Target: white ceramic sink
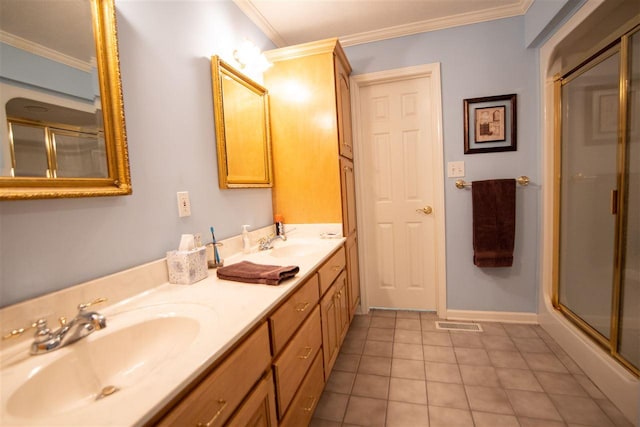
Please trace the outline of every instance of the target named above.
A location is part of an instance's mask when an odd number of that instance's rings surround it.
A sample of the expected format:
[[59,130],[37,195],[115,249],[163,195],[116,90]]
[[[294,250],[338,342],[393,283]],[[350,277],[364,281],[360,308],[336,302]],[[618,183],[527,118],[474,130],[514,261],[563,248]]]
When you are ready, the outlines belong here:
[[335,247],[335,243],[332,239],[306,238],[290,238],[286,241],[278,240],[274,240],[274,248],[266,251],[260,252],[259,255],[275,258],[282,262],[294,262],[298,261],[302,258],[313,256],[317,256],[326,253],[331,248]]
[[73,344],[47,354],[31,356],[2,370],[2,400],[4,413],[21,420],[49,419],[68,414],[99,404],[104,405],[126,391],[152,380],[158,370],[171,369],[182,360],[205,331],[214,327],[218,317],[212,309],[198,304],[183,303],[179,304],[160,304],[107,315],[107,327]]
[[282,246],[272,249],[269,255],[278,258],[302,257],[310,255],[316,254],[322,250],[322,247],[317,245],[304,243],[294,243]]

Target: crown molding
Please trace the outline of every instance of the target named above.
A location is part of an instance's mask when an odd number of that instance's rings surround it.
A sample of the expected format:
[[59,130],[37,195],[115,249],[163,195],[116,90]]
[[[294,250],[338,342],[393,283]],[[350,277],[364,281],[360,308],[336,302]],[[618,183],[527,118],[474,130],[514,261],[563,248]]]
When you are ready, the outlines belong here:
[[439,18],[427,20],[365,32],[338,37],[343,47],[379,41],[399,37],[467,25],[516,16],[524,15],[533,2],[533,0],[522,0],[517,4],[497,7],[480,11],[466,13]]
[[[350,46],[421,33],[499,19],[525,14],[534,0],[520,0],[517,4],[502,6],[486,10],[427,20],[370,31],[348,35],[338,36],[342,46]],[[277,47],[287,47],[288,43],[258,10],[251,0],[232,0],[250,20],[256,24]]]
[[95,58],[90,61],[83,61],[73,57],[26,39],[14,35],[0,29],[0,42],[7,44],[16,48],[33,54],[80,70],[86,72],[91,72],[96,63]]
[[239,8],[261,31],[278,47],[284,47],[289,44],[284,39],[257,9],[251,0],[232,0]]

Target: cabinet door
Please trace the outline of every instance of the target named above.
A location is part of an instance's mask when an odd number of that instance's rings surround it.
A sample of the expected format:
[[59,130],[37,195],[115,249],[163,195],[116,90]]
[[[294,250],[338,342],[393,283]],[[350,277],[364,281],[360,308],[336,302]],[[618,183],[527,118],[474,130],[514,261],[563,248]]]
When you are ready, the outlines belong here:
[[338,332],[338,341],[340,347],[347,332],[350,321],[349,314],[348,285],[347,287],[347,276],[345,271],[343,271],[336,281],[335,285],[336,289],[336,303],[337,307],[336,320]]
[[337,357],[338,350],[337,312],[338,308],[335,297],[336,291],[335,286],[331,286],[321,301],[321,314],[322,332],[323,342],[322,340],[324,363],[324,371],[325,381],[327,380]]
[[349,76],[347,71],[339,59],[335,59],[336,88],[337,114],[339,145],[339,155],[352,159],[353,155],[352,128],[350,102],[350,97]]
[[256,386],[245,402],[238,410],[229,423],[227,427],[277,427],[277,421],[275,407],[275,397],[273,380],[270,372]]
[[349,301],[349,318],[352,319],[354,315],[360,299],[359,267],[357,233],[354,233],[347,238],[346,244],[347,266],[348,299]]
[[353,162],[347,159],[340,158],[341,180],[342,213],[343,221],[343,234],[347,237],[356,232],[357,228],[356,221],[356,210],[355,187],[354,168]]

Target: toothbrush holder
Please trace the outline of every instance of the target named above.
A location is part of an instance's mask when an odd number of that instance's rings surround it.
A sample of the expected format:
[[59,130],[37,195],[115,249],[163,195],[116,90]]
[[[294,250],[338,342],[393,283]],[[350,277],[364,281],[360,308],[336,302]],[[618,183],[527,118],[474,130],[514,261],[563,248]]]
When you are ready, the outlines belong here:
[[209,269],[213,269],[224,266],[224,260],[219,257],[218,251],[218,247],[224,246],[222,243],[216,242],[218,243],[210,243],[206,245],[206,250],[207,264]]

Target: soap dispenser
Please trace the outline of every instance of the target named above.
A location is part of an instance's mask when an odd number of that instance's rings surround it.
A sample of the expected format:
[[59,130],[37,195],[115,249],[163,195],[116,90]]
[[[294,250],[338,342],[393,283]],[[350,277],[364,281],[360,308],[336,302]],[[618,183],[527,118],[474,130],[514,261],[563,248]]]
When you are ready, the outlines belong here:
[[242,233],[242,241],[243,253],[248,254],[246,253],[250,253],[251,247],[250,243],[250,239],[248,229],[249,225],[243,225],[242,228],[243,228]]

